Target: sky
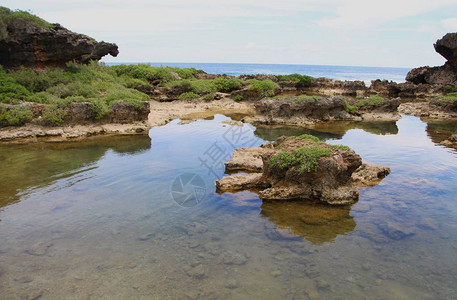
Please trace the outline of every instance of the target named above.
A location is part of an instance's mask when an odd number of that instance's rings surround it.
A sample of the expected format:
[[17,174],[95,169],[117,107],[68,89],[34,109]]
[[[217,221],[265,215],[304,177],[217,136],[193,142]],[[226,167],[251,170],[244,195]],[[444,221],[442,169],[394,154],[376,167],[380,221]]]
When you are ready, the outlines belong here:
[[86,34],[100,41],[115,42],[119,47],[120,53],[117,58],[105,57],[105,62],[191,62],[301,64],[363,66],[410,67],[442,65],[445,61],[433,48],[433,43],[448,32],[457,32],[457,0],[451,0],[279,0],[75,0],[1,0],[0,5],[13,9],[27,10],[52,23],[58,23],[73,31]]

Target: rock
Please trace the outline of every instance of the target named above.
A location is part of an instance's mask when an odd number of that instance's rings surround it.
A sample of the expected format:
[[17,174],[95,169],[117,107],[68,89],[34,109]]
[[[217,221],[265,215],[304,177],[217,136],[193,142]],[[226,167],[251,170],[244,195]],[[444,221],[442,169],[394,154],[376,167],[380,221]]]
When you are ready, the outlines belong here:
[[440,39],[434,44],[435,51],[444,57],[447,61],[443,66],[435,67],[422,67],[413,69],[406,75],[406,81],[416,84],[422,84],[439,85],[443,86],[448,85],[457,85],[457,33],[448,33]]
[[282,272],[279,270],[275,270],[269,273],[274,277],[278,277],[282,275]]
[[239,283],[234,279],[230,279],[226,282],[225,286],[226,288],[231,289],[235,289],[239,287]]
[[453,134],[452,136],[447,139],[441,142],[440,143],[440,144],[448,147],[457,148],[457,134]]
[[326,281],[323,279],[318,279],[317,278],[316,283],[317,288],[323,290],[328,289],[330,288],[330,284]]
[[229,265],[242,265],[246,264],[247,260],[248,260],[246,256],[237,252],[228,252],[223,254],[223,258],[222,259],[224,264]]
[[363,162],[361,166],[352,174],[352,179],[356,185],[360,187],[373,186],[378,184],[391,172],[390,168],[385,166],[372,164],[367,162]]
[[38,256],[42,256],[46,254],[47,250],[52,246],[52,244],[43,242],[39,242],[30,247],[27,251],[30,255]]
[[392,239],[396,240],[400,240],[405,238],[410,237],[416,234],[414,228],[407,225],[402,224],[393,222],[392,221],[389,221],[378,224],[379,229],[387,236]]
[[33,281],[33,278],[29,276],[25,276],[18,278],[14,279],[14,281],[19,282],[17,283],[25,284],[29,283]]
[[186,272],[187,275],[194,278],[199,279],[206,277],[206,271],[203,265],[201,264],[198,265],[193,267],[190,267]]
[[144,234],[139,237],[138,238],[139,241],[146,241],[151,239],[154,238],[155,234],[156,233],[148,233]]
[[104,56],[109,54],[115,57],[119,53],[117,45],[104,42],[98,42],[91,38],[85,35],[72,32],[58,24],[50,24],[48,29],[44,26],[38,27],[30,22],[12,22],[6,25],[6,35],[0,36],[0,64],[7,68],[16,68],[20,66],[24,66],[39,69],[49,66],[65,67],[67,62],[87,63],[93,60],[99,60]]
[[[352,177],[353,173],[362,166],[361,158],[353,151],[322,143],[306,137],[281,137],[267,147],[239,149],[236,153],[237,159],[232,159],[230,165],[237,169],[246,171],[259,169],[258,156],[261,152],[263,173],[257,173],[225,177],[215,182],[218,192],[234,191],[246,189],[256,190],[260,198],[264,200],[296,200],[300,199],[315,200],[334,205],[346,205],[356,203],[359,194],[355,186],[355,182],[360,181],[373,185],[377,183],[388,174],[389,168],[367,164],[360,170],[354,181]],[[273,158],[282,153],[294,153],[298,148],[305,151],[311,147],[327,151],[329,155],[324,155],[317,160],[316,170],[300,170],[300,165],[297,161],[285,166],[271,163]],[[305,155],[303,160],[307,159]]]
[[241,172],[256,173],[262,171],[263,167],[262,155],[272,150],[264,148],[238,148],[234,150],[232,158],[225,164],[227,174],[228,173]]
[[421,228],[429,230],[436,230],[440,227],[439,226],[438,222],[433,219],[429,218],[424,218],[419,221],[418,226]]

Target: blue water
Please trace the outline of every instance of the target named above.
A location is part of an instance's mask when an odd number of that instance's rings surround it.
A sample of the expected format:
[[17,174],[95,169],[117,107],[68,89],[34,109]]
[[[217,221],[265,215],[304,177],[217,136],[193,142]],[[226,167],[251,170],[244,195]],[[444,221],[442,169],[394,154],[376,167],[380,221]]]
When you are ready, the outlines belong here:
[[[361,80],[367,83],[374,79],[388,80],[396,82],[404,82],[406,75],[411,69],[405,68],[378,67],[342,66],[320,65],[304,65],[282,64],[256,64],[234,63],[178,63],[156,62],[151,62],[150,65],[155,66],[167,66],[185,68],[194,68],[201,69],[207,73],[214,74],[224,74],[236,76],[247,74],[273,74],[277,75],[297,73],[307,75],[314,77],[324,77],[339,80]],[[113,65],[113,63],[108,63],[108,65]]]

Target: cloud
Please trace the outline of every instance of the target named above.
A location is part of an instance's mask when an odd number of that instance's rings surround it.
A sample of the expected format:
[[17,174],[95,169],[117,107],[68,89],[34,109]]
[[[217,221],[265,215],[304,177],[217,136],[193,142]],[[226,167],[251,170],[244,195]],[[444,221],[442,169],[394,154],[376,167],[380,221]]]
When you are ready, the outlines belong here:
[[441,21],[441,24],[443,28],[447,31],[457,31],[457,18],[449,18]]
[[347,0],[336,6],[336,16],[323,18],[317,22],[321,27],[337,28],[358,27],[362,26],[368,29],[377,25],[386,23],[395,20],[408,17],[415,16],[441,8],[445,6],[455,4],[455,0],[404,0],[400,1],[396,0],[370,1],[366,0]]

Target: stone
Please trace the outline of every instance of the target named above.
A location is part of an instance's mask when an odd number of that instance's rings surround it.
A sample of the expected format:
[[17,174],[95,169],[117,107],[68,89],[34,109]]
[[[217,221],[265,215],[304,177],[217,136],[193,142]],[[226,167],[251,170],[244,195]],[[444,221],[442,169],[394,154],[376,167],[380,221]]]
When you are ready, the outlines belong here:
[[438,222],[431,218],[424,218],[419,221],[418,226],[419,227],[423,229],[430,230],[436,230],[440,227],[439,226]]
[[98,61],[104,56],[109,54],[115,57],[119,52],[116,44],[104,42],[98,42],[88,36],[70,31],[59,24],[50,24],[48,29],[44,26],[39,27],[31,22],[15,22],[13,19],[9,24],[5,24],[7,27],[6,35],[0,36],[0,64],[7,68],[16,68],[23,66],[39,69],[50,66],[56,67],[65,67],[67,62],[88,63],[92,60]]
[[269,273],[274,277],[278,277],[282,275],[282,272],[279,270],[275,270]]
[[146,241],[151,239],[154,238],[155,234],[156,233],[148,233],[144,234],[139,237],[138,238],[139,241]]
[[[251,190],[256,192],[262,200],[314,200],[333,205],[349,205],[355,203],[358,199],[359,193],[355,186],[364,185],[376,185],[390,172],[390,168],[366,163],[362,164],[360,156],[351,150],[328,145],[305,137],[287,137],[282,136],[272,143],[255,148],[242,148],[235,152],[228,165],[235,166],[237,170],[258,172],[260,167],[259,155],[262,159],[262,173],[253,173],[245,175],[228,176],[216,181],[217,191],[221,193],[243,190]],[[297,163],[282,167],[271,163],[271,157],[283,152],[289,152],[308,147],[318,147],[322,149],[328,149],[331,153],[318,158],[318,167],[314,170],[301,171]],[[254,169],[252,161],[257,161]],[[359,171],[352,177],[356,170]]]
[[317,278],[316,283],[317,288],[323,290],[330,289],[330,285],[326,280],[322,279],[318,279]]
[[231,289],[235,289],[239,287],[239,283],[234,279],[231,279],[227,280],[227,281],[225,285],[226,288]]
[[186,272],[187,275],[193,278],[200,279],[206,277],[206,272],[205,268],[202,264],[198,264],[197,266],[190,267]]
[[224,264],[229,265],[242,265],[246,264],[247,260],[246,256],[237,252],[228,252],[224,254],[222,259]]
[[415,235],[416,233],[413,227],[406,225],[390,221],[389,221],[378,224],[379,229],[387,236],[392,239],[396,240],[400,240]]
[[38,256],[42,256],[46,254],[48,250],[52,245],[53,244],[42,242],[38,242],[30,247],[27,251],[30,255]]

